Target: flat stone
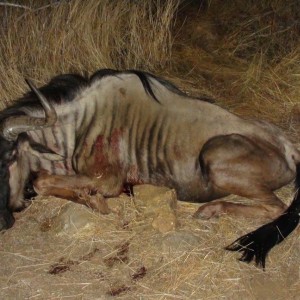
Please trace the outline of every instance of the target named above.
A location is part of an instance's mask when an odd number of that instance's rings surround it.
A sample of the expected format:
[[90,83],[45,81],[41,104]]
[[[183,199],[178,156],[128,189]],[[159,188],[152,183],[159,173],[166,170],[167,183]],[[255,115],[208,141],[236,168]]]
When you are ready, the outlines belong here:
[[189,252],[198,247],[199,247],[200,241],[199,237],[188,231],[174,231],[176,232],[171,232],[164,236],[162,240],[162,252],[168,254],[173,253],[176,257],[176,253]]
[[84,228],[89,225],[97,223],[98,216],[90,209],[82,205],[70,202],[64,206],[57,216],[52,219],[52,229],[57,233],[64,233],[70,235],[72,235],[77,233]]

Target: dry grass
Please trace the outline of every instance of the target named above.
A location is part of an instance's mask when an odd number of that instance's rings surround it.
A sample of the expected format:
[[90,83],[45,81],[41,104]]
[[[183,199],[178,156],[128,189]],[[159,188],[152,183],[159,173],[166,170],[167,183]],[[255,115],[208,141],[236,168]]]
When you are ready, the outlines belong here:
[[[174,67],[179,74],[183,74],[208,94],[214,95],[222,105],[244,116],[262,117],[278,124],[286,129],[291,128],[287,115],[299,101],[299,91],[300,31],[298,1],[292,1],[287,4],[285,1],[259,1],[261,2],[236,0],[228,2],[216,0],[208,2],[208,6],[204,12],[190,9],[187,15],[185,10],[183,14],[186,18],[186,25],[181,31],[175,45],[174,59],[176,63]],[[178,61],[184,61],[184,64],[179,64]]]
[[[0,249],[1,254],[0,295],[2,299],[62,299],[66,298],[77,299],[105,299],[114,296],[121,299],[287,299],[297,299],[299,292],[299,240],[296,232],[284,243],[274,249],[269,256],[267,268],[265,272],[252,265],[247,265],[236,260],[237,254],[224,251],[223,247],[241,234],[256,228],[263,220],[235,219],[227,215],[217,220],[206,221],[190,218],[197,206],[186,203],[179,203],[177,212],[179,224],[177,231],[164,234],[157,233],[151,226],[152,219],[144,213],[141,202],[123,196],[108,202],[119,212],[104,216],[94,214],[85,207],[52,197],[46,199],[39,198],[24,212],[20,214],[14,228],[1,237],[2,245]],[[279,197],[291,197],[291,192],[285,189],[279,193]],[[79,216],[90,222],[80,225]]]
[[[215,98],[217,103],[245,117],[260,117],[276,123],[287,131],[295,141],[299,141],[300,91],[300,42],[298,1],[232,1],[213,0],[209,1],[152,0],[136,1],[117,0],[63,1],[38,1],[29,0],[13,2],[26,7],[0,6],[0,19],[2,23],[0,30],[0,73],[2,108],[26,90],[23,78],[29,76],[40,85],[56,74],[66,72],[91,73],[99,68],[135,68],[147,70],[169,78],[187,92],[194,94],[205,94]],[[42,233],[41,228],[47,228],[51,215],[57,213],[63,204],[47,199],[33,206],[18,220],[14,229],[1,237],[0,249],[3,261],[10,262],[9,268],[4,268],[0,278],[0,295],[13,298],[60,299],[64,298],[81,299],[113,296],[128,299],[289,299],[297,299],[299,292],[299,257],[297,232],[284,243],[272,251],[268,261],[268,268],[265,273],[251,265],[245,265],[234,260],[237,255],[223,251],[223,247],[240,235],[258,226],[259,220],[237,220],[226,216],[216,221],[206,222],[193,220],[190,216],[195,209],[194,205],[182,203],[178,210],[179,225],[178,234],[186,234],[188,240],[185,245],[176,245],[176,239],[158,234],[150,229],[150,221],[136,209],[134,201],[124,201],[122,215],[101,216],[97,227],[87,227],[76,236],[59,237]],[[130,260],[126,262],[119,252],[129,240]],[[279,197],[289,202],[292,196],[290,187],[280,191]],[[143,265],[147,270],[146,276],[133,282],[132,275],[143,273]],[[46,274],[50,267],[55,272],[71,269],[55,276]],[[89,253],[95,254],[90,260],[86,259]],[[28,236],[23,237],[25,224]],[[200,10],[198,2],[204,4]],[[115,258],[122,261],[115,264]],[[63,257],[70,260],[59,261]]]
[[2,78],[1,99],[8,101],[20,95],[24,88],[23,78],[27,76],[32,77],[41,82],[58,73],[71,72],[91,73],[99,68],[113,68],[120,69],[133,68],[151,70],[164,69],[170,62],[173,39],[171,31],[174,21],[174,17],[179,0],[167,1],[164,5],[159,1],[121,1],[115,0],[85,1],[75,0],[73,1],[52,1],[53,5],[42,5],[40,1],[29,1],[27,6],[33,9],[17,9],[13,7],[0,7],[3,25],[1,29],[0,52],[1,56],[0,67]]

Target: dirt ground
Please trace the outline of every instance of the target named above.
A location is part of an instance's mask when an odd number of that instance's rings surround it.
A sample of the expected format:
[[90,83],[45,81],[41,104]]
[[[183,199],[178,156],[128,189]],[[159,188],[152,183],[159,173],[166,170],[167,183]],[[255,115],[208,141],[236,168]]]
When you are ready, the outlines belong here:
[[[117,0],[17,0],[13,1],[0,1],[0,107],[4,108],[28,90],[23,77],[31,78],[39,86],[49,81],[52,76],[63,73],[91,74],[100,68],[129,69],[141,69],[169,79],[187,93],[214,99],[215,103],[243,117],[258,118],[270,121],[281,127],[293,141],[299,143],[300,117],[300,46],[299,1],[199,0],[147,0],[139,1]],[[194,219],[193,214],[200,205],[179,202],[172,191],[148,186],[135,187],[135,197],[123,196],[107,200],[112,212],[107,215],[96,214],[86,207],[53,197],[45,198],[38,196],[26,210],[15,214],[16,222],[12,228],[0,234],[0,299],[221,299],[238,299],[263,300],[300,299],[300,251],[299,228],[269,254],[265,271],[255,266],[238,261],[239,255],[223,250],[226,246],[242,235],[264,224],[267,220],[235,218],[226,215],[210,220]],[[277,192],[279,197],[289,204],[294,194],[291,184]],[[245,201],[239,197],[229,196],[229,201]]]
[[[195,219],[191,216],[199,205],[178,202],[174,210],[176,214],[176,227],[168,233],[162,233],[152,225],[159,211],[152,200],[159,196],[163,204],[167,194],[159,188],[148,186],[139,186],[134,197],[123,196],[107,200],[112,211],[109,215],[99,215],[92,212],[89,208],[52,197],[45,199],[38,196],[27,210],[18,214],[14,227],[1,234],[0,255],[0,299],[192,299],[299,299],[300,284],[299,275],[299,229],[288,240],[274,249],[268,257],[266,271],[262,270],[253,265],[239,262],[237,254],[224,251],[224,247],[240,235],[262,224],[264,220],[244,220],[223,216],[218,219],[206,221]],[[288,187],[279,192],[282,197],[291,198],[291,189]],[[150,188],[152,197],[147,196]],[[231,196],[229,200],[238,200]]]

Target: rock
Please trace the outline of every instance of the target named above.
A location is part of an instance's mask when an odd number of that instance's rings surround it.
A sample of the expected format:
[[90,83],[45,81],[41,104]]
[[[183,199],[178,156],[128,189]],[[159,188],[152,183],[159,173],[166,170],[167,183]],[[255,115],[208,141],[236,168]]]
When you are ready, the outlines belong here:
[[79,205],[75,203],[70,202],[64,206],[57,216],[52,219],[52,224],[51,226],[54,231],[58,233],[64,233],[70,235],[76,234],[77,233],[88,226],[97,222],[98,217],[92,210],[88,208],[83,205]]
[[160,209],[160,211],[158,211],[158,214],[154,219],[152,223],[152,227],[162,233],[166,233],[172,231],[173,231],[176,229],[177,221],[176,217],[174,212],[173,212],[168,209]]
[[183,252],[187,251],[188,252],[195,248],[199,246],[200,241],[199,237],[188,231],[181,231],[177,232],[171,232],[166,235],[161,242],[162,246],[162,251],[165,253],[170,253],[170,249],[174,252]]
[[[162,233],[167,233],[176,229],[177,222],[175,210],[177,203],[176,191],[165,187],[160,187],[149,185],[141,185],[134,187],[135,201],[138,209],[143,212],[145,218],[152,218],[152,227]],[[102,218],[100,219],[101,214],[97,214],[87,207],[83,205],[79,205],[75,203],[70,202],[63,206],[59,213],[52,217],[47,219],[42,223],[41,228],[42,231],[53,231],[59,234],[65,234],[69,235],[80,234],[88,230],[98,227],[99,222],[106,222]],[[117,198],[105,199],[112,213],[117,215],[122,216],[125,205],[124,202],[129,201],[128,196],[123,195]]]
[[134,187],[134,193],[136,202],[139,206],[143,207],[144,213],[147,217],[147,215],[153,218],[152,227],[162,233],[165,233],[176,230],[177,221],[175,211],[177,203],[177,198],[175,190],[171,190],[165,187],[160,187],[149,185],[140,185]]

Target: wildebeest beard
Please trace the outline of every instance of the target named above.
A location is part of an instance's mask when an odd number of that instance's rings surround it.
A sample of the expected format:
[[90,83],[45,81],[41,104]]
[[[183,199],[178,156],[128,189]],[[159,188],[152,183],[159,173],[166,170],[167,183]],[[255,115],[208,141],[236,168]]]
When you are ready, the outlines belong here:
[[16,150],[15,143],[7,141],[7,140],[0,136],[0,224],[5,227],[0,229],[1,230],[5,228],[10,228],[14,223],[14,218],[11,211],[9,210],[8,205],[9,200],[10,196],[9,176],[9,167],[11,163],[12,163],[14,159],[15,153],[14,148]]

